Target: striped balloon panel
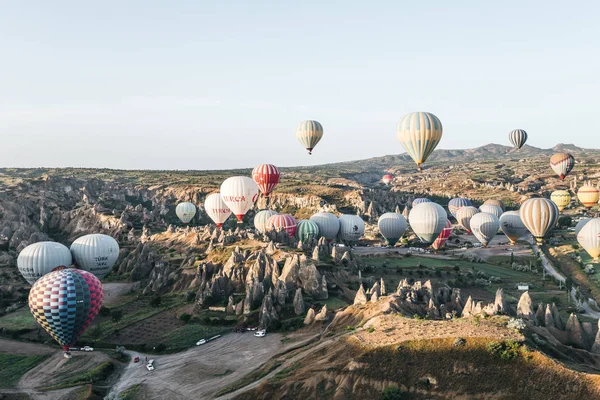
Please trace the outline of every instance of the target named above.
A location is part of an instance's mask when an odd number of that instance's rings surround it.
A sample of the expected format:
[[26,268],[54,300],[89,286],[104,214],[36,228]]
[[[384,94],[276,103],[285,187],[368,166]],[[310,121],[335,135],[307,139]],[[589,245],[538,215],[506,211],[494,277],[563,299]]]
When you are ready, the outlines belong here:
[[561,212],[563,211],[565,207],[569,205],[571,201],[571,196],[569,192],[565,190],[557,190],[552,193],[550,197],[551,201],[553,201]]
[[600,218],[594,218],[587,222],[578,234],[577,239],[579,243],[588,253],[594,260],[596,263],[600,254]]
[[480,213],[478,209],[472,206],[466,206],[468,207],[463,207],[458,210],[456,214],[456,218],[459,225],[469,232],[471,231],[470,224],[470,220],[475,214]]
[[393,246],[404,234],[407,228],[407,222],[405,218],[402,214],[389,212],[391,213],[385,213],[381,215],[378,221],[378,228],[381,234],[387,241],[389,245]]
[[500,207],[503,212],[505,211],[505,205],[503,201],[502,200],[494,199],[491,199],[487,200],[482,204],[487,205],[492,205]]
[[426,198],[416,198],[412,201],[412,205],[415,206],[419,204],[425,203],[432,202],[430,199]]
[[433,114],[426,112],[416,112],[405,115],[397,126],[397,137],[404,148],[414,161],[419,165],[426,161],[428,157],[433,151],[441,140],[443,128],[440,120]]
[[60,266],[68,267],[72,265],[72,255],[70,249],[59,243],[46,241],[31,244],[24,248],[19,254],[17,260],[17,264],[19,271],[28,282],[32,284],[40,278]]
[[453,230],[452,224],[448,219],[444,228],[440,234],[432,244],[432,249],[433,247],[436,251],[443,247],[446,242],[450,236]]
[[503,212],[502,208],[496,205],[488,204],[483,204],[479,209],[481,212],[486,213],[494,214],[499,219]]
[[509,133],[509,139],[512,144],[515,148],[519,149],[524,145],[527,140],[527,134],[525,130],[519,129],[515,129]]
[[582,219],[576,224],[575,229],[575,235],[577,236],[582,229],[582,228],[592,219],[587,217]]
[[192,220],[196,213],[196,206],[189,202],[184,202],[177,205],[176,210],[176,214],[180,220],[184,223],[188,223]]
[[319,122],[311,120],[307,120],[300,123],[297,127],[296,132],[296,136],[299,141],[307,150],[311,151],[317,144],[321,139],[323,135],[323,127]]
[[558,153],[553,155],[550,159],[550,163],[551,167],[555,173],[559,175],[560,178],[564,180],[564,179],[573,168],[575,162],[574,158],[571,154],[565,153]]
[[256,183],[260,191],[267,197],[272,192],[279,182],[280,178],[280,172],[276,166],[269,164],[261,164],[253,169],[252,173],[252,177]]
[[108,274],[118,259],[119,253],[119,246],[116,240],[110,236],[101,234],[89,234],[81,237],[74,241],[70,247],[73,258],[79,268],[92,273],[101,279]]
[[253,221],[254,223],[255,228],[259,233],[263,233],[266,232],[267,227],[267,223],[270,217],[271,217],[278,214],[277,212],[270,210],[260,210],[255,216]]
[[578,198],[581,203],[588,209],[592,207],[598,203],[600,191],[596,187],[585,185],[580,188],[577,193]]
[[314,222],[309,220],[300,220],[297,224],[296,237],[299,241],[308,242],[314,239],[319,239],[319,229],[318,225]]
[[365,231],[365,226],[364,222],[362,218],[356,215],[342,215],[339,217],[340,227],[339,236],[343,241],[352,242],[358,241],[363,235]]
[[228,219],[232,212],[227,205],[223,200],[220,193],[213,193],[208,196],[205,200],[204,205],[205,210],[207,214],[218,227],[222,226],[223,223]]
[[498,231],[500,227],[499,221],[498,217],[494,214],[485,212],[480,213],[476,214],[471,218],[470,225],[473,234],[485,247],[492,240]]
[[523,223],[521,219],[518,211],[509,211],[502,214],[500,218],[500,227],[504,233],[507,238],[514,244],[517,240],[526,235],[527,229]]
[[288,214],[277,214],[279,215],[274,215],[269,218],[267,222],[266,229],[269,230],[275,230],[277,231],[282,228],[287,232],[290,237],[294,237],[296,230],[297,226],[296,221],[294,217]]
[[420,239],[424,244],[432,244],[446,226],[447,216],[446,211],[439,205],[430,201],[429,203],[423,203],[416,206],[410,211],[409,218],[409,223],[413,231]]
[[559,211],[556,205],[550,200],[543,198],[533,198],[525,201],[521,206],[519,212],[520,217],[523,223],[531,234],[535,237],[539,244],[543,239],[555,226],[559,215]]
[[89,272],[75,269],[62,269],[48,274],[37,281],[30,290],[29,299],[29,307],[36,321],[66,350],[69,346],[73,345],[93,320],[101,307],[103,299],[103,290],[99,279]]
[[472,206],[472,205],[471,201],[465,198],[454,198],[449,201],[448,205],[448,209],[452,215],[456,218],[456,213],[461,207]]
[[319,229],[320,235],[324,237],[328,240],[332,240],[336,238],[340,229],[340,221],[334,214],[326,212],[320,212],[311,216],[309,220],[314,222],[318,225]]

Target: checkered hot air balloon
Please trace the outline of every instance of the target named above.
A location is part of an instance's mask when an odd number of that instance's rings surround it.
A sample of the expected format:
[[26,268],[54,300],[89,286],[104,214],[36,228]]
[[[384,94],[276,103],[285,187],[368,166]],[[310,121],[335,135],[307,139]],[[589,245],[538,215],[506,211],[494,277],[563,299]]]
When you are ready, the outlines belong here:
[[73,345],[94,319],[99,311],[103,300],[103,289],[100,280],[92,273],[78,269],[62,268],[49,273],[35,282],[30,291],[28,302],[31,312],[38,323],[67,351],[69,347]]
[[280,179],[280,172],[276,166],[269,164],[261,164],[254,168],[252,172],[252,178],[256,183],[259,189],[264,195],[266,197],[268,197],[277,185]]

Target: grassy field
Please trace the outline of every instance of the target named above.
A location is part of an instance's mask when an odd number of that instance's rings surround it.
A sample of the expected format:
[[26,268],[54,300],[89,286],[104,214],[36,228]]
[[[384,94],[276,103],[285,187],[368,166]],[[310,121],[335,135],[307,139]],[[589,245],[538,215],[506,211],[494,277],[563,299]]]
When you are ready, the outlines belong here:
[[25,373],[39,364],[48,357],[46,355],[40,356],[29,356],[8,354],[0,353],[0,388],[10,388],[15,386],[20,379]]
[[33,329],[37,328],[38,326],[30,311],[28,307],[24,307],[16,311],[8,314],[0,318],[0,326],[6,329],[10,330]]
[[203,338],[209,338],[213,336],[230,330],[231,329],[217,326],[208,326],[196,323],[190,323],[167,333],[159,339],[159,342],[165,344],[168,349],[174,350],[188,348],[194,346],[197,341]]

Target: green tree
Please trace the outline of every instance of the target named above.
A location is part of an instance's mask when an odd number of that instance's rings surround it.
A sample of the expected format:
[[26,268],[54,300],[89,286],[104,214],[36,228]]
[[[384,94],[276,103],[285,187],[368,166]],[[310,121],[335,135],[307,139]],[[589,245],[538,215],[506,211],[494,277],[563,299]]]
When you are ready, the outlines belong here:
[[149,303],[151,307],[158,307],[161,305],[162,301],[161,297],[159,295],[155,295],[150,301]]
[[91,331],[90,330],[90,335],[95,341],[99,339],[103,334],[103,329],[100,324],[95,324]]
[[113,310],[111,314],[111,318],[113,322],[117,323],[122,319],[123,315],[123,311],[121,310]]

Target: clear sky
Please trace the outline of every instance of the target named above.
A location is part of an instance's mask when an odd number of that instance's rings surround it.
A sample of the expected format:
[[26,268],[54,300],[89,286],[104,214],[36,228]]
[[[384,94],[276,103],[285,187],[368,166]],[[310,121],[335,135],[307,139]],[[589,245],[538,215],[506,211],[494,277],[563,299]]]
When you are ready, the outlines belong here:
[[[249,167],[265,162],[282,166],[309,165],[366,158],[404,152],[395,135],[396,122],[410,111],[430,111],[437,115],[445,126],[440,148],[469,148],[493,142],[508,145],[508,131],[521,127],[530,134],[529,145],[548,148],[560,142],[600,148],[600,22],[600,2],[530,1],[241,1],[59,1],[0,1],[0,166],[59,166],[160,169],[215,169]],[[310,157],[294,137],[297,123],[306,119],[317,119],[324,127],[325,136]]]

